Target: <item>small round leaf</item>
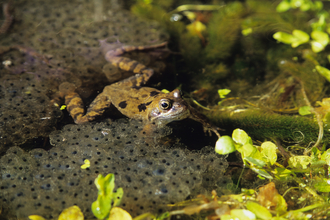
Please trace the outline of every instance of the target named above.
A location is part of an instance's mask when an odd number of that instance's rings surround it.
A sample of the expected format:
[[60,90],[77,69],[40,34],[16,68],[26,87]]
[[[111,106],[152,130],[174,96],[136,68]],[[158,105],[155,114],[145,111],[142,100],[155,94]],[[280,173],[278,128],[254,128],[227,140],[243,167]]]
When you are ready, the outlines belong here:
[[231,137],[227,136],[221,136],[216,143],[216,145],[215,149],[216,153],[220,154],[221,155],[228,154],[233,152],[237,150],[236,149],[233,141]]

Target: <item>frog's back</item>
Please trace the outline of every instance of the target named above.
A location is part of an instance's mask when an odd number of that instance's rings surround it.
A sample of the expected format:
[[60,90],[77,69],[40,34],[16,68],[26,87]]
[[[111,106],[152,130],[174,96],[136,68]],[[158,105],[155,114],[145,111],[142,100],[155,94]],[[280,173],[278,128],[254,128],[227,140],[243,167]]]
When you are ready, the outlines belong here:
[[123,87],[123,88],[115,86],[111,86],[105,87],[105,91],[110,98],[111,96],[111,101],[114,106],[123,114],[130,118],[145,120],[148,120],[149,109],[153,108],[156,105],[158,105],[158,101],[157,96],[163,93],[158,90],[153,88],[147,87]]

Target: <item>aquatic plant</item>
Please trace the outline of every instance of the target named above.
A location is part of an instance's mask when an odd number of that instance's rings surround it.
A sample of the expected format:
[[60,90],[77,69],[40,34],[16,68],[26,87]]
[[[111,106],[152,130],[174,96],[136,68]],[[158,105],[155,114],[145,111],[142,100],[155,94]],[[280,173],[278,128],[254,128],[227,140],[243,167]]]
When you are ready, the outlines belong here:
[[115,179],[114,174],[109,174],[105,177],[102,176],[102,174],[99,174],[97,178],[95,180],[95,184],[98,189],[98,197],[96,201],[92,203],[92,210],[94,214],[98,219],[102,219],[106,218],[109,214],[112,207],[115,207],[119,205],[122,197],[123,195],[123,188],[118,188],[115,193],[114,191],[115,183],[114,184]]

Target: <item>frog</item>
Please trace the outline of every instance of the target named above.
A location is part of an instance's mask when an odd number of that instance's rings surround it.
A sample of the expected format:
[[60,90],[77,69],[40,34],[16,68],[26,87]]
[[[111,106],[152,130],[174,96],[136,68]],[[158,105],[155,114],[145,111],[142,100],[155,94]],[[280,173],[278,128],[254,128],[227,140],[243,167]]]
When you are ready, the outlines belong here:
[[207,118],[192,107],[183,98],[180,89],[175,89],[171,92],[165,93],[157,89],[144,86],[154,74],[154,70],[149,68],[135,60],[123,56],[123,54],[133,51],[143,51],[156,49],[166,46],[167,42],[149,46],[129,46],[118,43],[108,43],[103,39],[100,43],[105,59],[112,64],[120,69],[133,72],[134,75],[105,87],[104,90],[92,101],[85,114],[84,105],[82,100],[77,92],[74,84],[67,82],[62,83],[59,87],[60,95],[64,97],[67,110],[70,114],[76,124],[81,124],[93,121],[99,116],[103,114],[106,109],[113,105],[124,115],[132,119],[142,120],[147,126],[154,125],[158,127],[163,126],[171,122],[190,118],[203,124],[204,132],[208,132],[211,136],[211,130],[219,137],[218,128],[210,124]]

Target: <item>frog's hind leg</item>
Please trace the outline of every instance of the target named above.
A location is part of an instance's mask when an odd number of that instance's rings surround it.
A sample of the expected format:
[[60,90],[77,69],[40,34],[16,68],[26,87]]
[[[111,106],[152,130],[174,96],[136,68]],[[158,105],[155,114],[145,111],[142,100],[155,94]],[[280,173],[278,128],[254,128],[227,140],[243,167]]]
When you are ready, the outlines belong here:
[[74,84],[66,82],[63,82],[59,87],[59,93],[62,95],[60,96],[65,98],[65,100],[66,108],[69,113],[76,123],[77,123],[77,119],[79,121],[84,114],[84,109],[83,102],[79,95],[75,92],[75,88],[76,89]]
[[144,85],[149,79],[153,74],[154,72],[153,70],[138,62],[129,58],[120,56],[127,52],[139,50],[149,50],[165,46],[168,43],[166,42],[157,45],[147,46],[125,46],[112,50],[107,51],[105,55],[105,59],[112,64],[117,67],[123,70],[132,72],[138,75],[136,75],[129,78],[120,82],[122,86],[136,86],[138,87]]
[[65,99],[65,103],[67,107],[67,110],[71,116],[74,120],[76,124],[81,124],[89,121],[93,121],[96,117],[102,115],[105,110],[105,109],[109,107],[111,103],[107,96],[104,95],[104,93],[99,94],[91,104],[87,111],[87,112],[84,116],[84,105],[82,100],[78,93],[75,92],[75,86],[71,83],[66,82],[61,84],[59,88],[60,92]]
[[135,75],[123,80],[116,83],[116,84],[121,86],[124,87],[139,87],[147,83],[147,82],[151,77],[154,73],[154,70],[145,66],[137,61],[124,57],[114,57],[111,59],[111,63],[121,69],[126,71],[130,71],[137,74],[135,74]]

